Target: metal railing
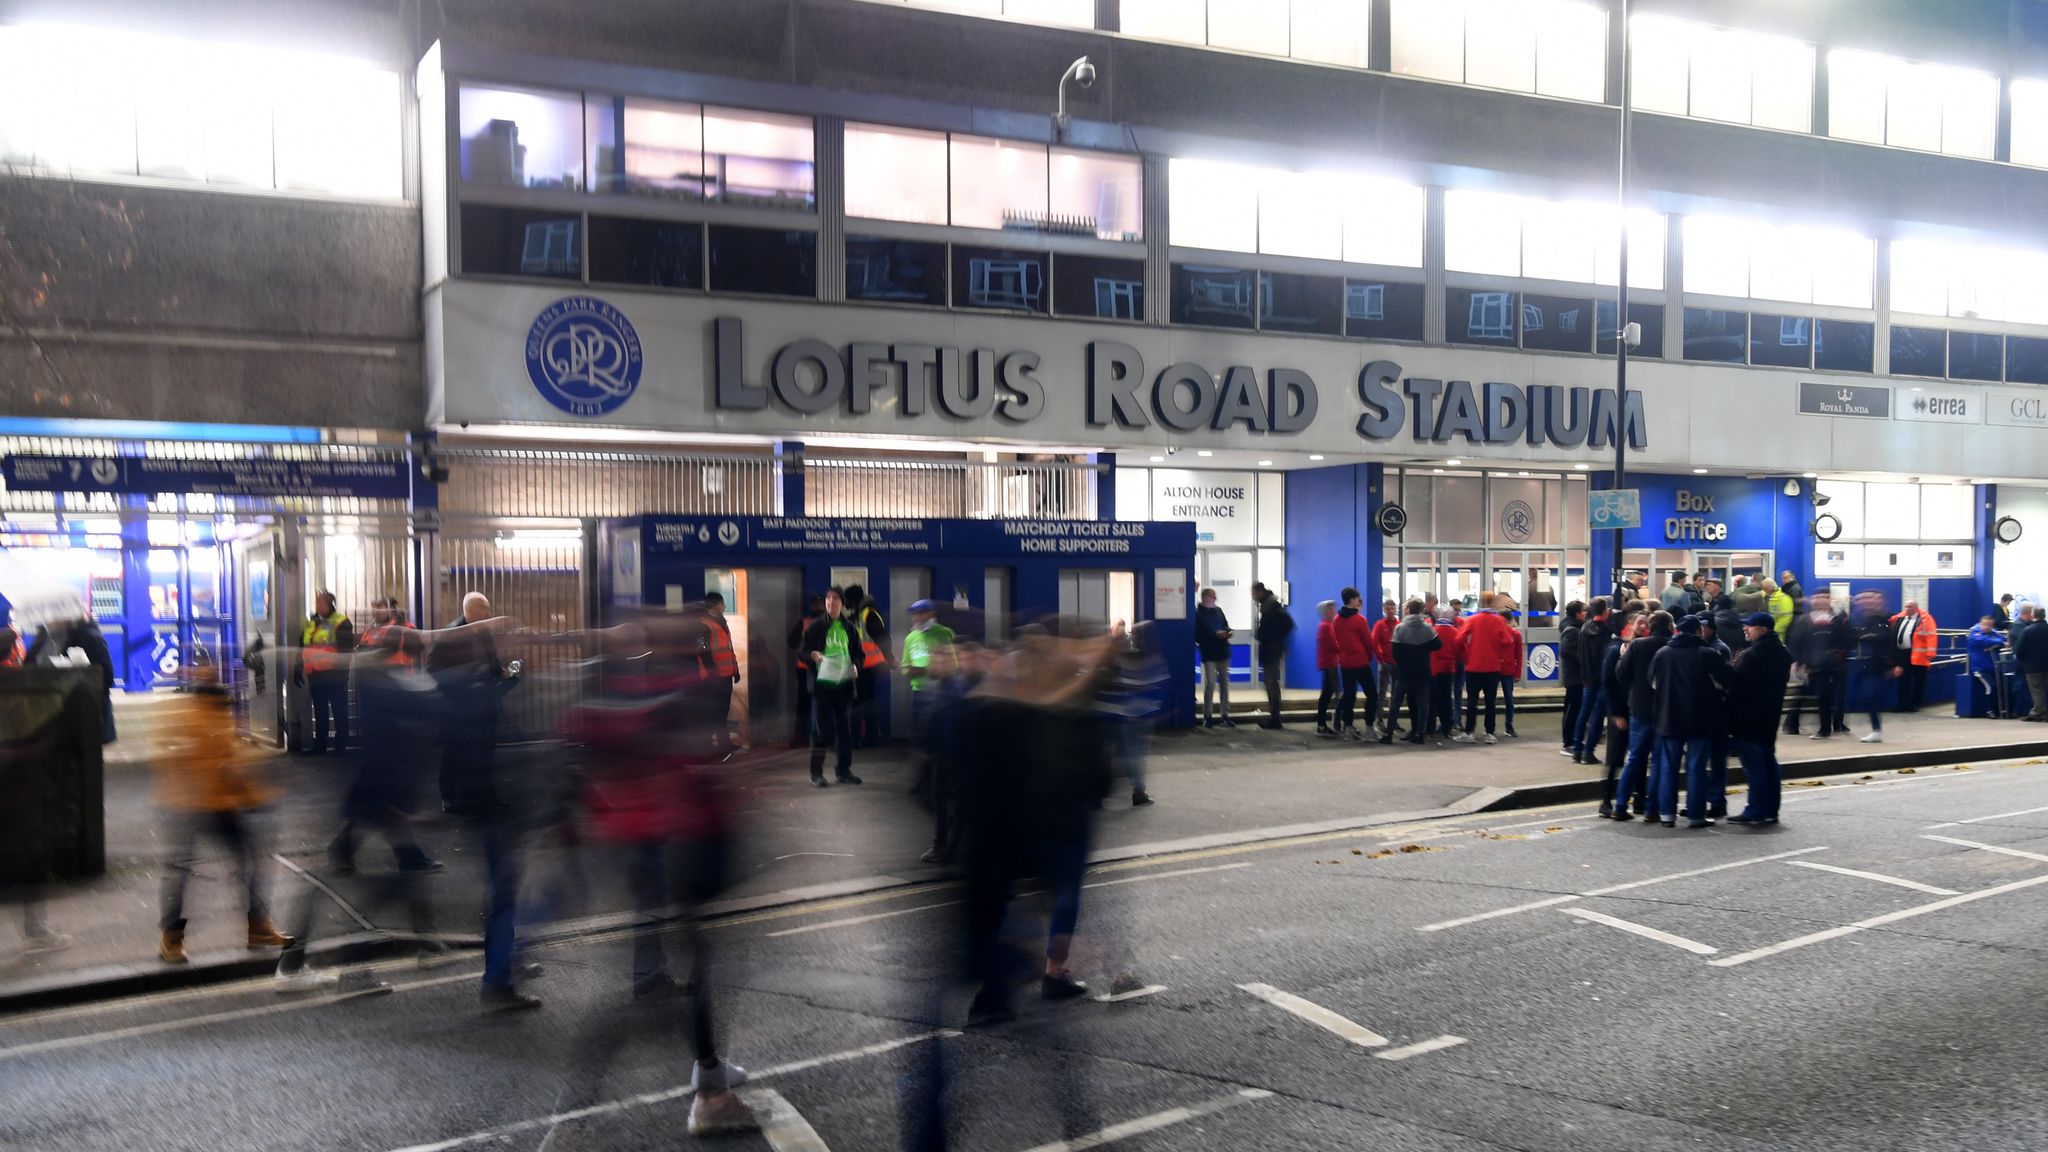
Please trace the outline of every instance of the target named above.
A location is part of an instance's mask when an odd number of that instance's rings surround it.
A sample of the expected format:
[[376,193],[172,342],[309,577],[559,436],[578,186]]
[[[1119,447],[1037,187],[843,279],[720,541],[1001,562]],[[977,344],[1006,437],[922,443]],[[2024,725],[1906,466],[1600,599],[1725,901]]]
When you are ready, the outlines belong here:
[[585,542],[581,528],[552,526],[502,529],[488,534],[440,534],[434,542],[433,584],[426,627],[443,627],[459,617],[464,596],[477,591],[489,598],[493,614],[516,619],[517,628],[496,638],[499,660],[523,663],[522,682],[506,700],[501,735],[506,740],[531,739],[553,733],[564,710],[581,700],[583,689],[579,667],[584,654],[582,639],[564,636],[585,628]]
[[443,516],[485,516],[587,518],[658,514],[775,515],[778,510],[778,464],[768,455],[667,455],[526,449],[497,450],[453,448],[436,452],[436,458],[448,468],[449,480],[441,486],[440,507]]
[[1096,488],[1102,465],[1067,461],[1017,461],[1009,462],[812,458],[805,461],[804,497],[805,515],[921,519],[931,518],[1092,520],[1097,509]]

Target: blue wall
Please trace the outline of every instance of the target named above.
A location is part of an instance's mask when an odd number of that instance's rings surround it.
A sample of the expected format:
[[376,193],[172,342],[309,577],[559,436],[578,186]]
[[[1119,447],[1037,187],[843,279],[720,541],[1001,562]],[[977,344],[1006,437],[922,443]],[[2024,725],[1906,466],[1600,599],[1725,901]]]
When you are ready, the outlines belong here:
[[1291,471],[1286,474],[1285,502],[1288,582],[1293,598],[1289,608],[1297,623],[1295,642],[1290,649],[1286,672],[1288,686],[1311,689],[1321,686],[1315,653],[1316,604],[1323,599],[1338,600],[1342,588],[1355,585],[1364,595],[1367,619],[1377,619],[1383,542],[1371,520],[1379,505],[1383,469],[1375,463]]

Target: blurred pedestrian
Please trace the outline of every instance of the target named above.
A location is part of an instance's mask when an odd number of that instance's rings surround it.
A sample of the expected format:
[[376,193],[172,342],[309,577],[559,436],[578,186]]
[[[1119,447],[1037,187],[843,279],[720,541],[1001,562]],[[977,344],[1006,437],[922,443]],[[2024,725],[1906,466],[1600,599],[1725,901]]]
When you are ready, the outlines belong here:
[[102,744],[112,744],[117,736],[110,696],[116,679],[115,666],[108,644],[100,627],[87,613],[85,603],[77,602],[74,615],[54,620],[39,627],[36,637],[24,654],[25,664],[35,666],[88,665],[98,671]]
[[1111,752],[1113,761],[1130,783],[1132,807],[1145,806],[1154,803],[1147,787],[1145,770],[1153,728],[1164,708],[1170,680],[1158,647],[1154,622],[1144,621],[1112,645],[1112,660],[1106,672],[1097,704],[1112,731]]
[[740,683],[742,674],[737,661],[730,624],[725,616],[726,606],[723,594],[713,589],[705,594],[702,611],[703,643],[707,666],[706,670],[704,711],[709,721],[707,736],[711,747],[729,751],[733,744],[730,717],[735,686]]
[[1337,607],[1335,600],[1322,600],[1317,605],[1318,621],[1315,636],[1316,665],[1320,683],[1316,715],[1316,735],[1333,737],[1339,734],[1329,723],[1332,710],[1341,691],[1342,679],[1338,664],[1337,640],[1335,626]]
[[333,748],[336,755],[346,753],[350,734],[348,655],[356,646],[352,621],[337,609],[335,595],[324,589],[315,594],[315,609],[301,630],[300,679],[308,687],[311,703],[311,755],[321,755],[327,751],[330,729],[333,734]]
[[2001,676],[1996,658],[2005,645],[2005,638],[1997,629],[1993,616],[1987,612],[1967,635],[1968,668],[1973,678],[1985,693],[1989,718],[2004,718],[2004,694],[2000,689]]
[[937,621],[937,607],[930,599],[919,599],[910,606],[912,626],[903,639],[899,664],[911,694],[910,706],[912,747],[917,750],[919,770],[913,788],[914,794],[931,795],[935,756],[932,737],[933,714],[940,700],[946,684],[957,672],[953,630]]
[[[1203,728],[1236,727],[1230,713],[1229,687],[1232,629],[1212,587],[1201,591],[1193,626],[1197,653],[1202,667],[1203,691]],[[1222,706],[1220,718],[1215,706],[1220,692]]]
[[1621,792],[1619,787],[1627,756],[1627,688],[1620,680],[1618,666],[1621,653],[1638,634],[1638,630],[1648,617],[1629,606],[1612,617],[1614,625],[1592,675],[1594,692],[1586,706],[1594,710],[1589,721],[1596,723],[1599,735],[1591,742],[1595,753],[1575,759],[1586,764],[1605,763],[1599,818],[1629,821],[1632,803],[1636,813],[1648,816],[1647,785],[1638,779],[1628,793]]
[[835,779],[840,783],[859,784],[863,781],[852,772],[854,733],[851,712],[857,685],[858,671],[867,659],[866,647],[858,625],[838,586],[833,586],[825,592],[824,613],[807,629],[801,644],[811,679],[814,705],[813,732],[810,759],[810,780],[816,787],[827,787],[822,768],[828,746],[835,752]]
[[1775,616],[1759,611],[1744,618],[1746,647],[1734,662],[1726,700],[1727,723],[1733,749],[1743,768],[1748,789],[1744,812],[1730,818],[1730,824],[1777,824],[1779,815],[1783,776],[1775,752],[1779,720],[1792,667],[1792,657],[1777,636]]
[[891,636],[883,615],[861,585],[847,585],[841,593],[847,619],[855,630],[862,645],[856,664],[852,698],[848,709],[853,741],[863,747],[874,747],[879,744],[881,728],[878,701],[881,682],[890,668]]
[[1364,738],[1356,723],[1358,694],[1362,691],[1365,697],[1364,716],[1366,729],[1376,726],[1380,694],[1375,685],[1372,665],[1374,648],[1373,629],[1362,613],[1362,596],[1356,588],[1346,587],[1341,592],[1342,604],[1333,623],[1337,662],[1341,691],[1334,727],[1338,734],[1355,740]]
[[822,594],[814,594],[808,598],[802,617],[789,630],[785,641],[795,668],[796,695],[790,748],[808,748],[812,742],[813,702],[811,692],[811,679],[806,652],[803,648],[803,638],[813,622],[824,613],[824,598]]
[[1282,728],[1281,697],[1284,680],[1285,659],[1296,624],[1277,595],[1260,581],[1252,585],[1253,600],[1257,606],[1257,622],[1255,628],[1257,654],[1267,702],[1266,719],[1259,724],[1261,728],[1276,729]]
[[1786,733],[1793,736],[1800,732],[1800,714],[1804,700],[1811,700],[1816,713],[1817,729],[1809,738],[1826,739],[1847,728],[1841,722],[1844,671],[1855,640],[1845,615],[1835,612],[1827,593],[1812,595],[1806,612],[1796,618],[1786,633],[1786,644],[1795,661],[1795,669],[1804,673],[1805,684],[1802,696],[1794,701],[1786,720]]
[[1384,723],[1380,743],[1390,745],[1397,730],[1401,703],[1405,697],[1410,707],[1409,733],[1404,739],[1407,743],[1424,744],[1430,729],[1434,677],[1433,662],[1444,641],[1425,613],[1424,602],[1412,598],[1405,606],[1407,614],[1391,632],[1390,645],[1398,675],[1383,709]]
[[236,873],[244,893],[247,947],[252,950],[284,947],[293,941],[276,929],[270,914],[268,862],[257,813],[275,800],[275,792],[261,780],[260,754],[237,738],[231,700],[211,668],[188,670],[186,691],[163,702],[158,753],[151,763],[156,775],[155,802],[164,815],[165,863],[160,885],[159,958],[167,964],[187,963],[184,901],[188,882],[198,861],[197,847],[202,836],[215,839],[233,853]]
[[1853,662],[1849,675],[1854,684],[1854,694],[1869,718],[1870,731],[1861,738],[1861,743],[1882,743],[1883,698],[1889,694],[1892,680],[1900,677],[1900,670],[1895,663],[1896,653],[1893,631],[1882,594],[1874,590],[1856,594],[1852,602],[1853,616],[1851,620]]

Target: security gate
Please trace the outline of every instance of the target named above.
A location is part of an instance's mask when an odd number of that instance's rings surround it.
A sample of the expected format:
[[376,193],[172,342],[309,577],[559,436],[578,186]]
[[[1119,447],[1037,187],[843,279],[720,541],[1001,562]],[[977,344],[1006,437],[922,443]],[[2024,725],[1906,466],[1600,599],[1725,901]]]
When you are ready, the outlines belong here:
[[588,534],[581,522],[562,520],[501,520],[451,525],[432,539],[434,582],[430,591],[431,627],[447,627],[462,617],[462,600],[473,591],[489,599],[493,615],[510,617],[513,625],[496,639],[500,662],[521,664],[521,683],[509,691],[500,728],[501,740],[537,739],[553,734],[562,712],[582,698],[586,647],[580,633],[586,627]]

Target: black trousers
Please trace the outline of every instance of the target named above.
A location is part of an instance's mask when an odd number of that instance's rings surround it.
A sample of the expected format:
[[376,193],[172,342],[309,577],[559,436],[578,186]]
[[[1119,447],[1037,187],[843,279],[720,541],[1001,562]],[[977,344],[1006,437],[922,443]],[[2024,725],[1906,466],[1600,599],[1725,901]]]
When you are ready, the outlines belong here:
[[1569,685],[1564,688],[1564,708],[1562,730],[1562,747],[1569,749],[1574,748],[1575,736],[1581,729],[1581,712],[1585,704],[1585,690],[1583,685]]
[[1488,734],[1495,733],[1496,711],[1502,677],[1500,673],[1468,671],[1466,675],[1467,688],[1464,721],[1464,732],[1469,733],[1474,731],[1478,717],[1478,705],[1483,694],[1485,702],[1485,729]]
[[1904,712],[1918,712],[1924,704],[1928,666],[1906,662],[1903,667],[1899,688],[1899,709]]
[[1429,697],[1430,705],[1429,719],[1436,733],[1447,736],[1451,735],[1454,673],[1432,674]]
[[334,738],[334,752],[345,752],[349,743],[349,677],[347,671],[322,671],[308,674],[311,704],[312,751],[319,753],[327,750],[330,728]]
[[1318,727],[1322,728],[1327,726],[1332,707],[1339,693],[1341,684],[1341,672],[1336,668],[1324,668],[1319,670],[1320,674],[1321,686],[1318,698],[1316,718]]
[[833,685],[818,683],[813,686],[814,709],[813,736],[810,758],[810,776],[820,779],[828,746],[835,754],[835,774],[842,779],[850,774],[853,756],[854,738],[851,710],[855,689],[853,685],[844,683]]
[[1364,720],[1369,728],[1377,721],[1379,701],[1372,668],[1367,666],[1338,669],[1342,690],[1337,712],[1337,727],[1342,728],[1352,727],[1355,721],[1357,696],[1362,688],[1365,699]]

